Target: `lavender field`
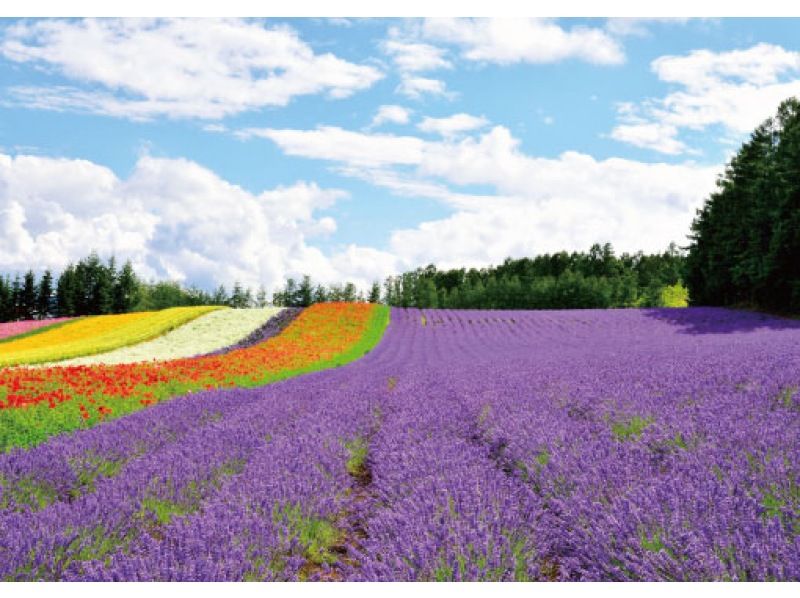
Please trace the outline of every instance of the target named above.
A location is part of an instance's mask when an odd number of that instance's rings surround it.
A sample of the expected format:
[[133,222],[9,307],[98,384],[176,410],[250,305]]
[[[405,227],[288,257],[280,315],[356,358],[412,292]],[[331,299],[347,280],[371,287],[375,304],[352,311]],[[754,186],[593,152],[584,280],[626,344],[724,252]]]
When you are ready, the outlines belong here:
[[93,428],[0,456],[0,579],[20,580],[800,580],[800,323],[711,307],[678,310],[466,311],[393,309],[388,329],[377,347],[357,362],[251,390],[208,391],[182,397]]

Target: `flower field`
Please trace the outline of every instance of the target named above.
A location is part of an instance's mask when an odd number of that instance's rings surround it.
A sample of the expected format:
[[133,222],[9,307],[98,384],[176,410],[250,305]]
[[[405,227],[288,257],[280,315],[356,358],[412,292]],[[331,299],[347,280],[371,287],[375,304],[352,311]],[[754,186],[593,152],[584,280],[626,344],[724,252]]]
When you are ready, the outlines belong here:
[[161,361],[184,358],[209,353],[223,349],[240,341],[262,326],[272,317],[280,312],[281,308],[266,308],[262,309],[225,309],[212,311],[155,339],[109,352],[57,362],[58,366],[131,363],[155,360]]
[[202,306],[173,308],[155,312],[141,312],[117,315],[107,315],[82,318],[40,333],[4,343],[0,343],[0,367],[25,364],[34,364],[100,353],[152,339],[213,310],[220,309],[216,307]]
[[[62,368],[0,371],[0,388],[10,388],[12,374],[49,372],[53,379],[17,378],[14,402],[4,397],[0,429],[46,420],[52,414],[74,415],[73,406],[91,389],[103,404],[138,404],[143,389],[202,388],[211,379],[216,387],[0,456],[0,580],[800,580],[800,323],[755,314],[714,308],[582,311],[463,311],[394,309],[384,334],[386,311],[364,305],[319,305],[307,309],[280,334],[257,346],[207,358],[147,369]],[[247,389],[270,378],[260,368],[291,367],[336,354],[355,340],[350,358],[365,356],[347,365]],[[38,394],[50,384],[71,394],[52,408]],[[21,413],[31,420],[7,419]]]
[[301,373],[345,363],[361,356],[375,344],[380,337],[388,319],[388,309],[365,304],[333,304],[315,305],[305,310],[278,335],[257,344],[217,355],[166,361],[111,365],[0,369],[0,450],[36,444],[57,433],[86,427],[133,412],[180,394],[206,389],[229,387],[253,387]]
[[0,322],[0,341],[5,341],[10,342],[13,337],[17,337],[24,334],[30,334],[35,332],[39,332],[44,328],[65,322],[70,320],[70,318],[54,318],[56,319],[38,320],[27,320],[12,322]]

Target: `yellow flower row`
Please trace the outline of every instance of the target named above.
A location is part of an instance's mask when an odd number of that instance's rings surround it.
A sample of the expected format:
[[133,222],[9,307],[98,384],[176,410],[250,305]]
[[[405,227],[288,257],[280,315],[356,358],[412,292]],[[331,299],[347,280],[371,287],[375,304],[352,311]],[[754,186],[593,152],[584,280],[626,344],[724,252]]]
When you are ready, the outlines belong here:
[[73,321],[49,331],[6,343],[0,344],[0,367],[14,365],[42,363],[101,353],[155,338],[202,315],[219,308],[211,306],[182,307],[153,312],[141,312],[117,315],[94,316]]

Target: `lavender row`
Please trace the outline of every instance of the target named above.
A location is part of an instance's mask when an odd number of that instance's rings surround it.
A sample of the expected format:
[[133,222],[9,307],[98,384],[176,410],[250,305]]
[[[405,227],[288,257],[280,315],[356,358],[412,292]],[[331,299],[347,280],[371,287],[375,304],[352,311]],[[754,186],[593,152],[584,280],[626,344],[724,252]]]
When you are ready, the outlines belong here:
[[[557,312],[395,310],[383,341],[368,356],[347,366],[278,383],[262,389],[200,393],[22,452],[0,456],[0,471],[17,494],[32,482],[61,487],[58,499],[35,510],[11,499],[0,515],[2,579],[237,580],[343,579],[348,580],[798,580],[800,569],[800,326],[794,322],[720,309]],[[119,471],[103,472],[88,485],[74,466],[96,458],[121,461]]]
[[302,312],[302,308],[287,307],[282,309],[279,313],[272,317],[265,323],[240,341],[232,345],[200,356],[214,356],[223,355],[239,349],[247,348],[263,342],[277,335],[289,325]]

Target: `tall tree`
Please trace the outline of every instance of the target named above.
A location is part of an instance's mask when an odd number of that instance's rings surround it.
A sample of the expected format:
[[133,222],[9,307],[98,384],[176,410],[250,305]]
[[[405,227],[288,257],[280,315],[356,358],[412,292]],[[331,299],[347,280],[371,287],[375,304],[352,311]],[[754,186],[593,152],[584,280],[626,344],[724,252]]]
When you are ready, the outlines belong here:
[[380,282],[376,281],[372,284],[367,300],[370,303],[377,303],[380,301],[381,289]]
[[30,269],[24,276],[24,280],[20,300],[21,317],[26,320],[34,319],[36,311],[37,299],[35,274]]
[[313,296],[313,285],[310,276],[304,275],[297,291],[297,297],[296,304],[301,307],[306,307],[312,304]]
[[53,280],[50,270],[46,270],[43,275],[39,283],[37,291],[36,308],[37,314],[40,319],[43,319],[49,316],[52,308]]
[[140,298],[140,282],[136,276],[131,262],[127,261],[119,272],[114,282],[113,293],[113,309],[114,313],[126,313],[132,310],[138,302]]
[[689,252],[686,262],[686,280],[692,304],[747,305],[782,311],[800,311],[800,163],[800,100],[791,98],[781,104],[774,119],[769,119],[757,128],[732,159],[719,179],[716,190],[710,195],[692,223]]

